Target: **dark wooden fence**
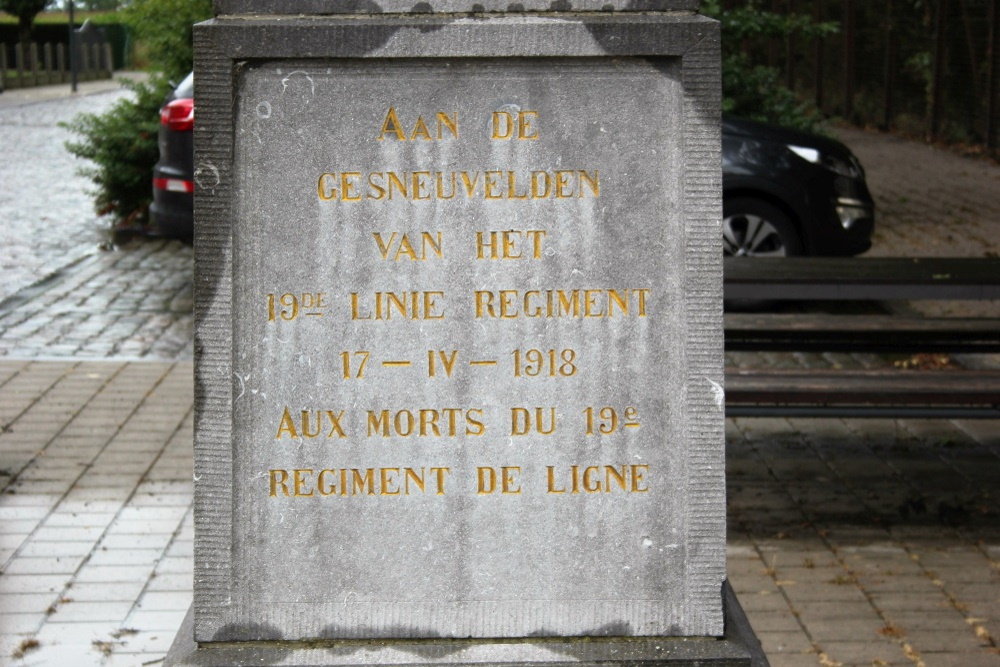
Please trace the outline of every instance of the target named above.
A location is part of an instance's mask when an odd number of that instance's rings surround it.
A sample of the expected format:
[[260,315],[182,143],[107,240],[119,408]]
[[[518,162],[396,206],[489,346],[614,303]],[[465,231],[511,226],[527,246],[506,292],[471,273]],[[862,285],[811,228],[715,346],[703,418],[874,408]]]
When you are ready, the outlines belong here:
[[[1000,0],[761,0],[758,6],[780,12],[794,12],[841,24],[840,33],[811,44],[798,39],[774,42],[756,50],[755,59],[781,68],[790,86],[814,102],[826,115],[844,118],[853,123],[898,131],[912,136],[985,148],[997,155],[1000,146]],[[746,0],[724,0],[724,6],[744,6]]]
[[[69,51],[65,44],[0,44],[0,89],[10,89],[71,82]],[[113,69],[111,46],[106,42],[81,44],[78,77],[80,81],[111,78]]]

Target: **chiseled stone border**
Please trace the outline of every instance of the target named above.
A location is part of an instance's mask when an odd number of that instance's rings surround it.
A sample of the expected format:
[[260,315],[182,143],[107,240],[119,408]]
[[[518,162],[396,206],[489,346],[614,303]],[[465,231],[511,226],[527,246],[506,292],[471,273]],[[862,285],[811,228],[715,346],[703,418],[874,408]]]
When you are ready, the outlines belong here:
[[416,17],[258,17],[218,18],[195,27],[198,110],[195,164],[195,353],[196,357],[195,428],[195,638],[206,643],[226,636],[226,625],[246,626],[231,600],[232,579],[233,461],[232,445],[233,355],[241,346],[233,337],[232,303],[233,267],[232,236],[234,79],[244,61],[251,59],[411,58],[676,57],[681,61],[684,101],[683,133],[685,250],[685,305],[688,336],[683,345],[688,376],[683,390],[691,445],[684,465],[688,471],[686,540],[691,568],[683,602],[689,635],[721,636],[724,630],[721,585],[725,575],[725,507],[723,395],[722,263],[719,223],[721,212],[719,35],[716,22],[697,15],[631,15],[607,13],[568,17],[521,15],[485,18],[428,16]]

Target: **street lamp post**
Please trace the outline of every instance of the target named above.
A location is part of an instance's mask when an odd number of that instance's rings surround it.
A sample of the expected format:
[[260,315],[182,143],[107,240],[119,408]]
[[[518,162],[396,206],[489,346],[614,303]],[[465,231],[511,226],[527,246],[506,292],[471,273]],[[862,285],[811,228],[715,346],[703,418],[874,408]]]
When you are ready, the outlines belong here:
[[69,0],[68,6],[69,14],[69,52],[71,79],[71,92],[77,93],[78,83],[79,60],[78,47],[78,36],[75,28],[74,15],[74,4],[73,0]]

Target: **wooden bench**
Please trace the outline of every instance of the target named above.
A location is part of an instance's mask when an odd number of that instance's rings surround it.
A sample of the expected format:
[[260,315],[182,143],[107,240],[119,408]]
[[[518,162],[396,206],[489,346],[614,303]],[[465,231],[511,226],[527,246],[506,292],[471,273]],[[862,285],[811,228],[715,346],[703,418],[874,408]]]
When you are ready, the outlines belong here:
[[[830,416],[1000,418],[1000,370],[908,370],[889,368],[878,370],[805,369],[726,369],[726,403],[728,416]],[[725,264],[725,297],[729,300],[806,301],[967,300],[1000,299],[1000,260],[991,259],[757,258],[727,258]],[[801,313],[727,313],[725,317],[726,351],[779,351],[903,353],[1000,353],[1000,318],[930,318],[894,315],[876,311],[859,314]]]

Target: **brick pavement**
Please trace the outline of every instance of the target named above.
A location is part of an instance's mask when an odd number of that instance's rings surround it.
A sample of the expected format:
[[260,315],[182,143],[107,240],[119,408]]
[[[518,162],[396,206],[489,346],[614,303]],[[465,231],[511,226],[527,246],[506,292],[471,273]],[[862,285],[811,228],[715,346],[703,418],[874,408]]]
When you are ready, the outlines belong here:
[[191,493],[192,371],[191,363],[82,361],[40,362],[0,360],[0,665],[138,665],[163,657],[191,601],[192,541]]
[[774,667],[808,665],[896,665],[957,666],[1000,665],[1000,503],[996,482],[1000,468],[1000,422],[992,421],[740,419],[727,423],[727,473],[729,500],[729,575]]

